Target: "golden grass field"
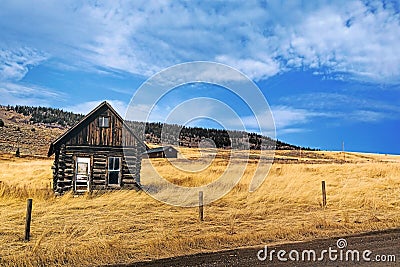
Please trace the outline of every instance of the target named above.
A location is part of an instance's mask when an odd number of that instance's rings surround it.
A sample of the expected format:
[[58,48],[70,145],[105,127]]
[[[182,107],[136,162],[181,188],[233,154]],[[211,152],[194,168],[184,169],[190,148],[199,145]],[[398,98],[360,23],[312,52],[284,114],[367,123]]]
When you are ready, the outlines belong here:
[[[9,154],[0,154],[0,256],[0,266],[83,266],[133,262],[180,255],[257,245],[306,240],[381,229],[400,227],[400,156],[346,153],[346,163],[341,164],[342,154],[338,152],[304,152],[301,158],[294,151],[277,151],[277,159],[297,159],[294,164],[274,163],[265,181],[257,191],[249,194],[248,185],[258,160],[251,161],[238,185],[228,194],[221,199],[205,207],[205,221],[198,221],[198,208],[185,208],[170,206],[157,201],[143,192],[129,191],[118,191],[102,193],[95,193],[77,197],[67,194],[61,197],[54,197],[50,188],[52,159],[16,158]],[[157,159],[152,161],[157,170],[175,184],[193,186],[207,183],[223,172],[226,165],[225,152],[219,152],[222,156],[214,160],[211,166],[197,174],[179,172],[164,159]],[[33,198],[33,206],[30,242],[23,242],[26,202],[29,197]],[[324,210],[321,206],[321,180],[326,180],[328,205]],[[194,159],[200,155],[195,150],[183,149],[181,153]],[[150,160],[143,160],[142,179],[147,176]],[[316,159],[319,164],[312,164]]]

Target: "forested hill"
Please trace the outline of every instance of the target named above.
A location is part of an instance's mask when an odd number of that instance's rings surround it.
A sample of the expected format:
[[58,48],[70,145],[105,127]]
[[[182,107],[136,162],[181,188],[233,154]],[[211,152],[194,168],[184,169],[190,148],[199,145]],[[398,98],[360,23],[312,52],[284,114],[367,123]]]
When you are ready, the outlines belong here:
[[[271,148],[276,144],[276,149],[287,150],[296,150],[300,149],[307,150],[316,150],[309,147],[302,147],[290,144],[277,140],[273,140],[270,138],[254,133],[249,133],[241,131],[230,131],[218,129],[213,129],[197,127],[190,127],[173,124],[165,124],[157,122],[159,123],[146,123],[145,129],[146,139],[147,142],[157,144],[165,143],[172,144],[188,147],[197,147],[199,143],[208,139],[212,140],[218,148],[240,148],[261,149],[261,146],[266,149]],[[135,130],[144,128],[143,123],[137,122],[128,122],[128,125]],[[179,138],[177,139],[176,133],[179,133]]]
[[[177,144],[188,147],[197,147],[199,143],[207,139],[212,140],[218,148],[240,147],[240,144],[247,144],[242,148],[249,147],[252,149],[260,149],[262,145],[267,148],[272,146],[274,142],[269,137],[265,137],[255,133],[248,133],[240,131],[229,131],[217,129],[209,129],[197,127],[189,127],[176,125],[157,123],[146,123],[145,130],[146,142],[156,144],[160,144],[162,131],[164,127],[163,143]],[[84,115],[66,111],[56,108],[44,107],[18,106],[1,106],[7,110],[12,110],[27,117],[26,123],[46,125],[50,127],[65,128],[71,127],[82,119]],[[314,149],[296,146],[277,140],[276,141],[276,149],[294,150],[295,149],[314,150]],[[136,129],[143,128],[143,123],[137,122],[128,122],[130,127]],[[179,132],[179,139],[173,134]]]
[[70,127],[76,124],[80,120],[85,116],[71,112],[70,112],[55,108],[44,107],[20,106],[19,105],[13,106],[2,106],[8,110],[13,110],[28,117],[29,117],[29,121],[33,124],[40,124],[38,123],[44,124],[55,125],[63,127]]

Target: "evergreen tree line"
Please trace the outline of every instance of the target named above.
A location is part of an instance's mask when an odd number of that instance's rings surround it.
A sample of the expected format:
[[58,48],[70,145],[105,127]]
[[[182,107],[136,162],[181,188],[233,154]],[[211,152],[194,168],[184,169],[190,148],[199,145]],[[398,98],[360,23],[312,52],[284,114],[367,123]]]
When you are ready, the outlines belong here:
[[59,125],[63,127],[71,127],[76,123],[83,118],[83,115],[70,112],[55,108],[44,107],[20,106],[22,105],[11,106],[9,105],[5,107],[8,110],[13,110],[18,113],[22,114],[26,116],[30,116],[30,122],[34,124],[38,123],[51,124],[55,124]]
[[242,131],[227,130],[203,128],[199,127],[190,127],[173,124],[166,124],[159,122],[128,122],[128,124],[135,132],[150,135],[150,141],[154,141],[154,139],[162,140],[164,142],[177,145],[182,143],[186,140],[200,140],[206,138],[212,140],[217,148],[225,148],[229,147],[240,148],[240,144],[248,142],[247,146],[243,146],[243,148],[258,149],[265,148],[274,149],[274,145],[276,149],[300,149],[312,151],[317,150],[309,147],[302,147],[289,144],[278,140],[274,140],[268,137],[255,133],[249,133]]

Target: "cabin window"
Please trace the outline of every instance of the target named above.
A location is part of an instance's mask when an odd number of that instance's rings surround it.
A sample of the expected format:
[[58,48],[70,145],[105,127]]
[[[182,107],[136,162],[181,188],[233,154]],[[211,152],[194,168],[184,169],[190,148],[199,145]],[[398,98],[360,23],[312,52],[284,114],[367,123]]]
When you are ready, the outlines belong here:
[[121,169],[121,159],[118,157],[109,157],[108,160],[108,184],[111,185],[118,185],[119,183],[119,173]]
[[99,127],[102,128],[106,128],[110,127],[110,117],[99,117]]
[[120,158],[118,157],[109,157],[108,160],[108,184],[111,185],[119,185],[120,164]]

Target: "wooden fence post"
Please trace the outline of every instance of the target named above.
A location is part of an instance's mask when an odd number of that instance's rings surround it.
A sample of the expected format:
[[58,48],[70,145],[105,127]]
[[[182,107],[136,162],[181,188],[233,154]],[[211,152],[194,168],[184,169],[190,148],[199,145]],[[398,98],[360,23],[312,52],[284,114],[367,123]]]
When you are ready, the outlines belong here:
[[203,213],[203,191],[199,191],[199,220],[202,221],[204,220]]
[[326,186],[325,181],[322,181],[322,193],[323,203],[323,207],[325,208],[327,203],[326,198]]
[[32,199],[28,199],[27,202],[26,222],[25,227],[25,241],[29,241],[30,239],[30,227],[31,221],[32,203]]

